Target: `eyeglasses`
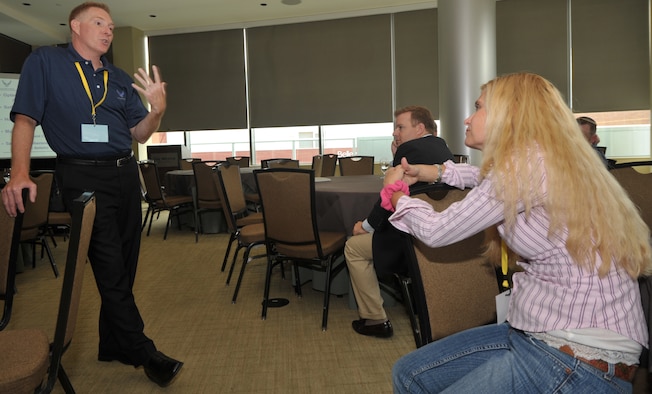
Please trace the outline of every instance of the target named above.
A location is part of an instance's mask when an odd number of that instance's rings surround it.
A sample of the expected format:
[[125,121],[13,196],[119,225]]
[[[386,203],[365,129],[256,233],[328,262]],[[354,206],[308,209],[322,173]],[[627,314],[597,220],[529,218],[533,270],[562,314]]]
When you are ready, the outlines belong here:
[[583,116],[576,119],[579,124],[590,124],[594,126],[597,126],[597,124],[595,120],[589,117]]

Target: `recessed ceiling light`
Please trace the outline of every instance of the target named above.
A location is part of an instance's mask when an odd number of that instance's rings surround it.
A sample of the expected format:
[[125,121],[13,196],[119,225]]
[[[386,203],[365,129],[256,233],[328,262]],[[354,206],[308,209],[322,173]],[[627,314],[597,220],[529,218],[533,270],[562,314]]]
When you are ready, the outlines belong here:
[[301,0],[282,0],[281,2],[286,5],[297,5],[301,3]]

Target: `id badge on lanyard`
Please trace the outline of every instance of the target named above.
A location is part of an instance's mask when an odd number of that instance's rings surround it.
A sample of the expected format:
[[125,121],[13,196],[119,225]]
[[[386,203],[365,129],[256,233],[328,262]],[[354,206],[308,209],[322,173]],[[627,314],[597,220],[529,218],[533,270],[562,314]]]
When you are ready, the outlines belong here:
[[508,270],[508,257],[507,248],[505,244],[504,240],[501,240],[501,264],[503,277],[504,279],[501,286],[505,290],[496,296],[497,324],[501,324],[507,320],[507,315],[508,311],[511,292],[507,278]]
[[86,78],[79,62],[74,62],[80,76],[82,83],[91,103],[93,124],[81,124],[81,142],[102,143],[109,143],[108,125],[98,124],[96,122],[96,109],[105,101],[108,89],[108,71],[103,69],[104,89],[103,97],[96,103],[94,103],[90,89]]

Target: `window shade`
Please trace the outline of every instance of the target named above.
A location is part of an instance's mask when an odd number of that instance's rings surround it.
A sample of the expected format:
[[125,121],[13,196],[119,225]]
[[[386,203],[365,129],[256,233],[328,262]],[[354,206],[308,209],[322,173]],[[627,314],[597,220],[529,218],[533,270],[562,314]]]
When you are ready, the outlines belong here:
[[572,0],[571,10],[573,54],[573,109],[577,112],[590,112],[649,109],[650,81],[649,55],[648,0]]
[[150,64],[160,66],[163,78],[167,83],[167,92],[168,106],[160,128],[161,131],[184,130],[240,129],[247,127],[245,74],[244,61],[244,40],[242,30],[217,31],[149,37]]
[[427,107],[432,113],[435,119],[439,119],[439,84],[437,9],[422,10],[398,13],[394,15],[395,37],[396,106],[399,108],[410,105],[418,105]]
[[536,73],[551,81],[568,100],[569,94],[569,84],[567,38],[567,0],[504,0],[496,2],[496,47],[497,69],[498,75],[524,71]]
[[251,127],[263,127],[363,123],[392,121],[390,42],[390,15],[373,16],[252,28],[247,30],[250,93]]

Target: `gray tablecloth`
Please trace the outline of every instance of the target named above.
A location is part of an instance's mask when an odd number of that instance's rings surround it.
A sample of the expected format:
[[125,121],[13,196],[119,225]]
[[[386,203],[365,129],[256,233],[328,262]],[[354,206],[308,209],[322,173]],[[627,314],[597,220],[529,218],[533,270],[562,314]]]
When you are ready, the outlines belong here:
[[350,237],[355,222],[365,219],[379,197],[379,193],[382,188],[382,181],[381,177],[375,175],[332,177],[326,182],[315,182],[315,201],[318,225],[321,230],[345,232]]

